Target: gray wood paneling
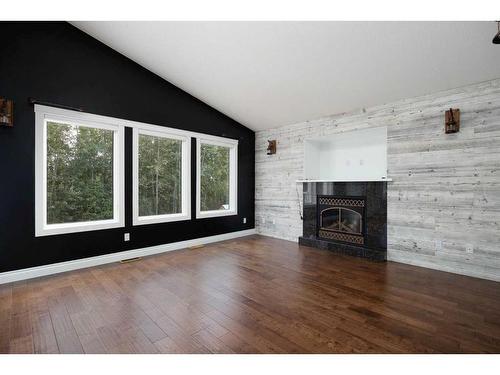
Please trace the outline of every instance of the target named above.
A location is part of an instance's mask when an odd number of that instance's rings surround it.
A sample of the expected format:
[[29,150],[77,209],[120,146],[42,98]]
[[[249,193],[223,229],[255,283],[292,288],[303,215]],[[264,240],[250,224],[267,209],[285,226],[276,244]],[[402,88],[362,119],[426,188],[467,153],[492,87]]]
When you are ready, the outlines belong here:
[[[294,181],[303,178],[304,138],[351,131],[364,128],[388,126],[388,177],[394,180],[388,183],[388,259],[395,261],[500,281],[500,79],[490,81],[379,106],[263,131],[256,133],[256,227],[260,234],[296,241],[302,233],[298,197],[302,198],[302,185]],[[461,129],[459,133],[444,135],[444,111],[451,107],[461,109]],[[267,139],[277,139],[277,154],[270,156],[266,155]],[[466,252],[467,245],[473,245],[473,254]]]

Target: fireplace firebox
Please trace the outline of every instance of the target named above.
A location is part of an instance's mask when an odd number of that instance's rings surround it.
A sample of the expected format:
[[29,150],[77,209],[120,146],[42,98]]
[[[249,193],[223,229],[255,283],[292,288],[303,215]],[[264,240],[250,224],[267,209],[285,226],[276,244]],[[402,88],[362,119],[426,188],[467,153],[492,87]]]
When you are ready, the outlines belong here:
[[360,245],[364,245],[365,241],[365,197],[353,197],[322,195],[317,195],[317,219],[318,237],[327,240],[339,241],[349,243]]

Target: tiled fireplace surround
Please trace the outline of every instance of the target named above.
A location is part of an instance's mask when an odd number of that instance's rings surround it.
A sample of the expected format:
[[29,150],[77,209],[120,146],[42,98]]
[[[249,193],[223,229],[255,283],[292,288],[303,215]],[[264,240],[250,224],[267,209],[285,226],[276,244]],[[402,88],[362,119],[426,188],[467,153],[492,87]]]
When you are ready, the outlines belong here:
[[[299,244],[328,250],[338,253],[366,258],[377,261],[385,261],[387,252],[387,182],[303,182],[303,236],[299,237]],[[364,244],[357,244],[318,237],[318,223],[317,202],[318,196],[328,196],[349,198],[364,197],[365,203]]]

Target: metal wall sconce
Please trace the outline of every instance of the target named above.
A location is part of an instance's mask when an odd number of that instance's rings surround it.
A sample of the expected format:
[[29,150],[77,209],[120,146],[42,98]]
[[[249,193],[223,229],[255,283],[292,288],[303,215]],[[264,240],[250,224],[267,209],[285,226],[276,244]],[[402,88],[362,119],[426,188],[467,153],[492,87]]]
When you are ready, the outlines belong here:
[[276,154],[276,140],[268,140],[267,155],[271,155]]
[[14,127],[13,126],[13,101],[2,98],[0,98],[0,126]]
[[494,37],[492,41],[493,44],[500,44],[500,21],[497,21],[497,33]]
[[460,128],[460,110],[458,109],[454,109],[450,108],[449,110],[445,112],[445,133],[447,134],[459,132]]

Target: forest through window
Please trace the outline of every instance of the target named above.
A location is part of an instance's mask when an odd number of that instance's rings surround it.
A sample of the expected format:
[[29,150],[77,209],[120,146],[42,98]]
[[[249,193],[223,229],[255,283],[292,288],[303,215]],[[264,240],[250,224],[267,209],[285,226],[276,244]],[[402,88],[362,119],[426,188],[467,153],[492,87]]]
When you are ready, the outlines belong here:
[[200,197],[201,211],[226,210],[230,210],[230,148],[226,147],[209,144],[201,144],[200,156],[201,158],[201,168],[200,185],[201,193]]
[[113,219],[113,146],[114,132],[110,130],[79,126],[55,122],[47,122],[47,224],[82,222]]
[[[132,225],[143,225],[191,219],[191,193],[195,193],[196,209],[196,218],[237,215],[237,140],[210,136],[157,126],[58,108],[35,105],[36,120],[35,135],[35,236],[41,236],[124,227],[127,203],[125,199],[127,163],[124,156],[131,151]],[[132,130],[132,149],[127,149],[125,130],[129,126]],[[196,155],[193,165],[191,149],[192,139],[196,138]],[[196,176],[196,187],[192,189],[191,180],[192,173]]]
[[140,134],[138,151],[139,155],[138,171],[139,181],[139,216],[149,216],[182,213],[182,141],[168,138]]

